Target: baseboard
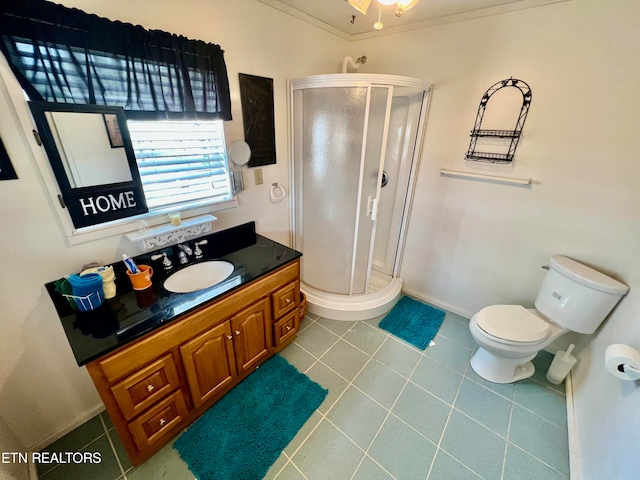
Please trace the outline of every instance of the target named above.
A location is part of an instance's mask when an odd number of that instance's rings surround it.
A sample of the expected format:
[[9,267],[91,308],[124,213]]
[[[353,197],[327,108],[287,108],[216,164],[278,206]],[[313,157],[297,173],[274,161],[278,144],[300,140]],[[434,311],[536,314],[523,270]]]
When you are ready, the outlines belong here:
[[105,406],[101,403],[92,409],[78,417],[68,425],[57,431],[33,445],[27,450],[31,451],[40,451],[52,443],[58,440],[73,430],[105,410]]
[[432,305],[443,309],[461,316],[469,320],[476,312],[471,312],[465,311],[454,306],[440,301],[436,299],[418,292],[408,289],[403,286],[402,291],[403,292],[410,296],[421,300]]
[[573,389],[572,374],[570,371],[565,380],[565,389],[567,408],[567,421],[568,439],[569,457],[570,479],[573,480],[580,480],[579,463],[579,457],[577,437],[577,427],[575,415]]

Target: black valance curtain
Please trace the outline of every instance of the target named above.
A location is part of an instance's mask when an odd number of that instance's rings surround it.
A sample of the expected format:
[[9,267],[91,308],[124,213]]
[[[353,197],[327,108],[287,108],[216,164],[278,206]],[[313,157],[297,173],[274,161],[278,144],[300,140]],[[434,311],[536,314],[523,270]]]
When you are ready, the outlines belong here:
[[0,48],[9,62],[14,73],[32,101],[119,106],[125,108],[128,118],[141,120],[160,119],[231,119],[231,107],[226,67],[220,46],[159,31],[110,20],[42,0],[0,0]]

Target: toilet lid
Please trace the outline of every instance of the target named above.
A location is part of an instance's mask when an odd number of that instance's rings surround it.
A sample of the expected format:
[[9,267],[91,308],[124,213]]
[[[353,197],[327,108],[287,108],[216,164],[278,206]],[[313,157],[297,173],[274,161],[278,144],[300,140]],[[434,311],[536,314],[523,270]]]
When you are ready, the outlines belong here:
[[494,305],[483,309],[476,314],[476,322],[479,327],[488,334],[498,338],[516,342],[536,342],[545,338],[549,330],[549,325],[537,316],[521,306],[517,305]]

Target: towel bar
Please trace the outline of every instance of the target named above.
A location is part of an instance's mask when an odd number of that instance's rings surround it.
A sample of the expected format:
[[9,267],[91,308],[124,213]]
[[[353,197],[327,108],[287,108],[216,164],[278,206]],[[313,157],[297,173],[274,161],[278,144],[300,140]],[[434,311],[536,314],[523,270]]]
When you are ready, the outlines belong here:
[[445,168],[441,168],[440,174],[443,175],[453,176],[467,178],[474,178],[491,180],[496,181],[513,184],[524,185],[532,185],[532,177],[526,178],[504,177],[495,175],[491,175],[451,170]]

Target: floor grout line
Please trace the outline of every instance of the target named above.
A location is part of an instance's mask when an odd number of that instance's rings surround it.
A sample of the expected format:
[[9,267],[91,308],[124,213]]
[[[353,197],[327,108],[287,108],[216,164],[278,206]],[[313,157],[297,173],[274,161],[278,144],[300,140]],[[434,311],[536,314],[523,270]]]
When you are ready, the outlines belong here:
[[[106,431],[103,432],[96,437],[85,445],[77,449],[76,451],[82,451],[98,440],[103,436],[106,435]],[[62,465],[61,463],[57,463],[47,470],[42,472],[39,476],[44,476],[48,474],[55,469]],[[49,445],[41,450],[42,451],[48,451]],[[63,437],[62,438],[66,438],[66,435]],[[100,419],[101,423],[102,421],[101,417]],[[104,424],[102,429],[104,430]],[[67,434],[68,435],[74,431]],[[95,416],[99,416],[99,414]]]
[[509,444],[509,440],[511,428],[511,424],[513,415],[513,410],[514,402],[512,402],[510,406],[509,420],[507,428],[506,441],[502,467],[501,472],[501,479],[503,479],[506,466],[508,448]]
[[[367,452],[363,450],[360,446],[328,418],[329,413],[344,395],[349,387],[353,387],[365,395],[386,410],[386,408],[356,386],[353,382],[372,360],[379,361],[373,357],[382,347],[386,342],[390,336],[387,334],[385,338],[375,350],[372,354],[364,351],[342,338],[350,331],[359,324],[367,325],[372,328],[376,328],[362,321],[352,323],[354,324],[342,334],[339,339],[324,352],[321,356],[317,358],[301,346],[298,346],[317,359],[306,371],[308,371],[318,362],[347,382],[347,384],[336,400],[330,405],[320,421],[297,448],[293,455],[299,450],[310,437],[322,420],[328,421],[350,441],[365,453],[361,459],[352,476],[356,474],[365,457],[368,457]],[[341,339],[349,345],[368,356],[367,360],[350,381],[323,362],[321,360],[331,348],[337,344]],[[395,479],[388,471],[373,458],[369,458]],[[319,322],[316,323],[335,335],[337,334],[330,330]],[[375,439],[375,435],[370,444],[371,445]],[[386,412],[388,417],[390,410]],[[292,464],[297,467],[292,460]],[[384,419],[382,423],[384,424]]]
[[548,464],[548,463],[534,455],[530,452],[526,450],[514,443],[508,440],[508,444],[513,445],[514,448],[516,448],[526,454],[530,456],[549,468],[566,478],[570,478],[562,472],[560,471],[556,468]]
[[[441,444],[443,439],[451,417],[457,399],[459,394],[462,387],[462,384],[464,380],[464,374],[463,379],[458,386],[456,394],[450,408],[448,416],[442,431],[438,442],[436,446],[436,453],[433,458],[427,475],[427,479],[428,479],[434,466],[435,462],[438,452],[441,448]],[[466,375],[466,369],[465,372]]]
[[115,457],[118,467],[120,470],[120,476],[116,478],[121,478],[122,476],[123,480],[127,480],[123,467],[116,450],[113,442],[109,435],[108,430],[104,421],[104,420],[100,414],[99,418],[112,451]]
[[[315,431],[323,420],[326,420],[333,424],[326,416],[331,410],[334,405],[340,400],[351,383],[349,380],[348,384],[335,401],[330,405],[325,413],[323,413],[317,409],[316,410],[322,417],[320,420],[298,446],[289,458],[289,462],[306,478],[297,466],[293,460],[293,458]],[[298,344],[298,347],[305,351],[315,359],[315,362],[305,370],[305,374],[318,363],[320,363],[346,381],[347,379],[343,377],[321,361],[321,358],[339,342],[342,338],[350,329],[349,329],[344,333],[319,357],[317,357],[307,350],[302,346]],[[315,322],[321,327],[333,334],[336,335],[335,332],[328,329],[319,322]],[[355,378],[371,359],[371,356],[369,359],[361,369],[354,377]],[[353,442],[351,438],[347,436],[348,439]]]
[[[412,372],[406,380],[403,386],[400,390],[391,406],[388,410],[386,415],[371,441],[365,452],[365,456],[368,456],[376,463],[378,463],[373,457],[369,456],[369,450],[376,440],[392,412],[393,407],[395,406],[398,400],[403,393],[408,383],[411,376],[415,371],[420,362],[419,359],[414,366]],[[390,335],[380,346],[376,352],[380,350],[384,344],[392,337]],[[380,466],[388,473],[391,475],[382,465],[378,464]],[[399,418],[397,417],[394,415],[395,418]],[[373,358],[373,355],[370,357]]]

